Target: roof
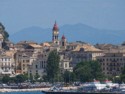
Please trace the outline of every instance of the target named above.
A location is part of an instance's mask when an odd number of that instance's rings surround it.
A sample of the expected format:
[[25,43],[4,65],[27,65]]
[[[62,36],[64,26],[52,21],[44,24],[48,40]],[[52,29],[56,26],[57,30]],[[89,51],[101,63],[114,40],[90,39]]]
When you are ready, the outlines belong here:
[[66,39],[64,35],[63,34],[62,39]]
[[43,47],[37,44],[28,44],[31,46],[35,48],[40,48]]
[[87,44],[82,44],[84,45],[77,45],[77,47],[72,51],[80,51],[81,48],[85,49],[83,50],[86,51],[93,51],[91,52],[98,51],[103,51],[99,49],[98,49],[91,45]]
[[41,45],[49,47],[50,45],[50,44],[46,42]]
[[57,25],[55,20],[55,23],[53,27],[53,30],[58,31],[59,30]]
[[22,44],[20,45],[25,44],[38,44],[36,42],[32,41],[21,41],[16,44]]

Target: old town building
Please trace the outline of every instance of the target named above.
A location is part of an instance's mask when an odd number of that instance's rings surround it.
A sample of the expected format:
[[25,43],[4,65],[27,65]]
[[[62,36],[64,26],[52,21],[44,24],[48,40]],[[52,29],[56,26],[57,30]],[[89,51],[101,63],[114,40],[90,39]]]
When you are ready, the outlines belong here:
[[69,53],[69,57],[73,59],[72,60],[71,62],[73,67],[77,65],[76,64],[80,63],[78,62],[87,61],[96,60],[97,55],[98,56],[102,56],[103,54],[104,53],[100,50],[89,44],[81,44],[83,45],[78,45]]
[[117,76],[121,74],[122,70],[125,65],[125,55],[122,53],[107,53],[103,56],[101,56],[97,57],[98,62],[101,64],[101,67],[104,74],[108,76]]
[[14,53],[10,51],[3,51],[5,52],[1,53],[0,60],[0,77],[2,77],[6,75],[10,76],[14,76],[15,74],[15,64],[14,60],[13,56],[14,58]]

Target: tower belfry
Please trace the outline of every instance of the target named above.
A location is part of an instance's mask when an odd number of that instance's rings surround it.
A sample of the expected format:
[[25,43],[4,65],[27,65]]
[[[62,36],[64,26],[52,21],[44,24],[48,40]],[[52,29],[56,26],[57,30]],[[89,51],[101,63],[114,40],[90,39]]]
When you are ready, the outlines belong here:
[[55,22],[55,23],[53,27],[52,38],[52,42],[55,44],[59,45],[59,38],[58,40],[59,35],[59,31],[56,21]]

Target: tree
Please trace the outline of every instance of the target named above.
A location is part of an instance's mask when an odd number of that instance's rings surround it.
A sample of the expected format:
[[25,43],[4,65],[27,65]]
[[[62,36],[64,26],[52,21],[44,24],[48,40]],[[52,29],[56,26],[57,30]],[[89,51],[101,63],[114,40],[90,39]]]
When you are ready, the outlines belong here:
[[3,76],[2,81],[4,83],[8,83],[9,82],[11,78],[8,76]]
[[40,75],[38,74],[37,73],[34,77],[37,82],[38,78],[40,78]]
[[32,83],[33,79],[33,76],[30,72],[29,79]]
[[125,82],[125,65],[120,76],[120,78],[121,82]]
[[96,79],[101,80],[105,78],[103,74],[102,73],[101,67],[99,63],[96,61],[89,61],[87,62],[82,62],[78,63],[74,69],[74,72],[78,80],[82,82],[91,81],[94,79]]
[[0,31],[0,32],[3,36],[4,37],[4,41],[7,40],[8,40],[9,36],[8,31],[7,33],[4,26],[1,22],[0,25],[2,28]]
[[65,71],[63,75],[64,82],[67,83],[74,82],[75,80],[75,74],[74,73],[69,71]]
[[51,82],[58,81],[59,75],[59,66],[60,58],[56,50],[52,50],[54,51],[51,51],[48,57],[46,70],[47,72],[47,77],[49,82]]
[[16,78],[18,83],[21,83],[27,80],[28,80],[28,78],[27,74],[19,74],[21,75],[17,75]]
[[48,80],[47,75],[43,75],[42,77],[44,82],[47,82]]

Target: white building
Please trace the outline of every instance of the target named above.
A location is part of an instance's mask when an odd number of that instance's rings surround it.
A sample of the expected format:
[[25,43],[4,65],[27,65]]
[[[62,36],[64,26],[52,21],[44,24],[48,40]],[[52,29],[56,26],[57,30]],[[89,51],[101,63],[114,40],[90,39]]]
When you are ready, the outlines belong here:
[[9,75],[9,76],[13,76],[15,73],[14,69],[15,65],[13,61],[13,58],[9,56],[7,56],[3,55],[5,56],[0,56],[0,76]]
[[31,74],[33,77],[33,79],[35,75],[39,75],[42,79],[42,76],[46,74],[46,69],[47,61],[50,50],[51,49],[44,49],[44,51],[40,51],[42,52],[38,54],[40,55],[38,55],[36,60],[33,61],[32,65],[30,65],[28,69],[28,74],[30,78]]

